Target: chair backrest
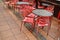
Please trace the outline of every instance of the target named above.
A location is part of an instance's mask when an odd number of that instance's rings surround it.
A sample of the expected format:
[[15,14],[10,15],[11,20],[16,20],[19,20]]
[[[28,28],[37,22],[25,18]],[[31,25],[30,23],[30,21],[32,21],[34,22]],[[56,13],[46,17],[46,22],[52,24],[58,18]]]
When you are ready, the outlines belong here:
[[23,17],[25,17],[30,13],[26,10],[28,9],[21,9],[21,13]]
[[36,21],[36,24],[41,24],[41,26],[45,26],[46,23],[48,26],[49,22],[49,18],[51,17],[46,17],[48,16],[44,17],[38,17]]

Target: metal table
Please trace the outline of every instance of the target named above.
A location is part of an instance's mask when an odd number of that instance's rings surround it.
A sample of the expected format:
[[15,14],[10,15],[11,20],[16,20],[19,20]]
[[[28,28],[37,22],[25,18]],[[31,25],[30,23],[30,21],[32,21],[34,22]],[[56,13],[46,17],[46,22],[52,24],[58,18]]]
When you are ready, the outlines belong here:
[[43,6],[52,6],[46,3],[42,3]]
[[[60,0],[53,0],[55,1],[51,0],[35,0],[36,2],[36,7],[37,9],[39,4],[38,3],[39,1],[41,6],[43,2],[44,3],[49,4],[54,6],[54,11],[53,16],[57,18],[58,18],[57,15],[58,17],[58,13],[60,10]],[[57,12],[57,10],[58,10],[58,11]]]
[[37,10],[33,10],[32,12],[37,15],[42,16],[50,16],[54,15],[50,12],[46,10],[42,9],[35,9]]
[[27,2],[21,2],[23,1],[15,3],[18,5],[23,4],[30,4]]
[[[21,5],[19,6],[23,5],[22,9],[23,8],[25,7],[25,5],[29,5],[29,2],[25,2],[21,1],[22,2],[18,2],[14,5]],[[20,9],[19,8],[19,10],[20,10]]]

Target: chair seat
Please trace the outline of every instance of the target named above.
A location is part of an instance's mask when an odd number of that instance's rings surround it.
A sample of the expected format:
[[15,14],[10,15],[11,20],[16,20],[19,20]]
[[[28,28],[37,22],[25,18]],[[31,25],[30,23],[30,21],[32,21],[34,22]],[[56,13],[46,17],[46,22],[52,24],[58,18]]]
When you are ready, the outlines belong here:
[[48,23],[39,22],[38,25],[39,26],[48,26]]
[[44,8],[44,6],[38,6],[38,8]]
[[25,17],[24,21],[23,19],[24,22],[33,23],[35,21],[33,20],[34,18]]
[[39,26],[48,26],[49,21],[48,17],[43,18],[45,17],[40,17],[42,18],[38,18],[36,21],[36,24]]
[[35,17],[36,18],[38,16],[33,13],[31,13],[27,16],[34,18]]

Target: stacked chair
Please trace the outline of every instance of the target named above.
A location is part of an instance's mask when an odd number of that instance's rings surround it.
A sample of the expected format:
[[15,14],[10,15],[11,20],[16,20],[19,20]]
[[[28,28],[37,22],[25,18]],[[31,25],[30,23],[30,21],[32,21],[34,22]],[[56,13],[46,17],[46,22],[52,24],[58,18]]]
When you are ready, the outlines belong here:
[[[9,7],[14,8],[18,8],[18,6],[16,6],[16,3],[20,0],[8,0],[10,1],[6,1],[5,4]],[[19,5],[19,7],[20,7],[20,6]]]
[[51,17],[47,16],[41,16],[39,17],[38,17],[36,21],[36,25],[37,25],[35,29],[36,29],[37,33],[39,33],[39,29],[41,28],[42,30],[45,26],[47,29],[46,28],[47,36],[51,27]]
[[33,26],[31,27],[33,30],[34,26],[34,22],[33,24],[34,21],[33,21],[35,17],[38,17],[33,13],[32,12],[35,8],[31,6],[23,6],[26,8],[23,10],[28,11],[23,13],[22,12],[22,16],[25,18],[22,20],[21,27],[22,30],[22,24],[25,23],[29,23]]
[[[35,24],[34,21],[35,23],[34,19],[38,16],[31,12],[35,9],[36,9],[35,7],[34,9],[35,3],[33,7],[33,5],[31,6],[25,6],[26,9],[24,10],[28,9],[26,10],[30,10],[27,12],[27,16],[26,13],[25,12],[23,13],[22,14],[25,15],[23,21],[22,19],[21,28],[22,30],[22,24],[26,23],[30,23],[31,25],[32,31],[35,27]],[[30,4],[32,4],[31,1]],[[42,8],[44,7],[39,7]],[[29,12],[29,13],[28,14],[28,12]],[[24,14],[24,13],[25,13],[25,14]]]

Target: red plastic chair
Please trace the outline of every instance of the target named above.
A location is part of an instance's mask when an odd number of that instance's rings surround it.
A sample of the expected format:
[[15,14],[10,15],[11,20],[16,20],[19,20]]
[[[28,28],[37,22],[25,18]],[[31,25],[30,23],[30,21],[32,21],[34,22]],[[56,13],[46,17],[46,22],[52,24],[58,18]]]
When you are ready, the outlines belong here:
[[38,8],[40,8],[44,9],[46,7],[42,6],[41,5],[38,1],[39,6],[38,4]]
[[46,10],[53,13],[54,11],[54,6],[47,6],[49,7],[45,8]]
[[38,17],[36,21],[36,26],[37,24],[36,28],[37,32],[35,33],[39,33],[39,28],[43,28],[42,29],[47,26],[48,27],[47,30],[47,35],[48,35],[51,25],[51,17],[45,16],[47,17],[42,16],[40,17]]
[[9,4],[9,6],[13,6],[14,8],[15,4],[20,0],[12,0]]
[[[34,16],[35,14],[30,13],[32,12],[32,10],[34,10],[35,8],[32,7],[27,5],[21,5],[23,7],[19,10],[20,13],[23,16],[24,20],[21,21],[24,21],[21,23],[22,26],[22,23],[24,22],[24,23],[27,22],[27,23],[31,23],[32,25],[34,25],[33,20],[34,20]],[[29,20],[27,21],[27,19]],[[28,14],[30,14],[28,15]],[[21,26],[21,27],[23,27]],[[21,28],[22,29],[22,28]]]
[[26,9],[21,9],[20,11],[20,15],[21,14],[24,19],[29,13]]
[[40,2],[38,2],[39,6],[38,4],[38,8],[40,8],[44,9],[45,7],[40,4]]
[[[20,31],[22,28],[22,24],[26,23],[30,23],[31,24],[33,29],[35,28],[35,23],[34,22],[36,21],[34,21],[37,16],[38,15],[36,15],[32,13],[30,14],[23,19],[22,21]],[[32,32],[32,31],[31,30],[31,32]]]
[[12,1],[11,0],[3,2],[8,6],[10,5],[8,4]]
[[38,8],[40,8],[44,9],[44,6],[38,6]]

